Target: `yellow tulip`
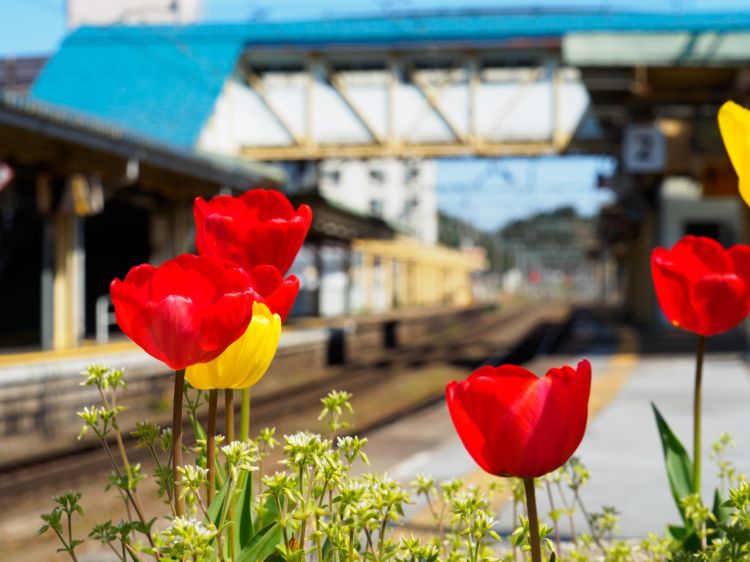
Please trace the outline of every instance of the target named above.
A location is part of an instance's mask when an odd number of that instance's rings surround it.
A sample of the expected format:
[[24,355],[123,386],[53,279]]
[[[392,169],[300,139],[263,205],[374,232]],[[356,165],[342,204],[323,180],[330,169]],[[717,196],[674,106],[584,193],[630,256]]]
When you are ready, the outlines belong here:
[[272,314],[266,305],[256,302],[253,306],[252,319],[244,334],[227,348],[220,356],[210,362],[195,364],[186,369],[185,378],[193,387],[201,389],[214,389],[221,388],[238,389],[247,388],[257,383],[263,376],[269,367],[277,349],[281,330],[281,320],[278,314]]
[[746,204],[750,205],[750,111],[732,101],[728,101],[723,104],[718,113],[718,122],[723,141],[733,166],[739,178],[739,191]]

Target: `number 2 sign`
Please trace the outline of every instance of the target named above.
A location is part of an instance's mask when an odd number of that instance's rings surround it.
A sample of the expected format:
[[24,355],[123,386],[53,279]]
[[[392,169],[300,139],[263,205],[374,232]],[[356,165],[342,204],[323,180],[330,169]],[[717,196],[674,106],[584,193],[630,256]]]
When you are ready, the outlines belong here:
[[630,125],[625,130],[623,145],[623,162],[625,171],[633,173],[653,173],[663,171],[666,163],[666,142],[663,134],[656,125]]

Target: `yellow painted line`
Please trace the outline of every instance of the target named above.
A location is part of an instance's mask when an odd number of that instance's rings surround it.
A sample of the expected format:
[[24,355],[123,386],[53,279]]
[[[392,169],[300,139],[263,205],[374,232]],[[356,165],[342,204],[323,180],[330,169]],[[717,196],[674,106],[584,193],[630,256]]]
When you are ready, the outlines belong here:
[[[614,400],[621,388],[633,372],[638,362],[637,341],[634,331],[623,328],[618,330],[618,342],[617,351],[612,355],[605,371],[593,378],[589,403],[589,420],[592,419]],[[465,484],[487,489],[491,483],[496,482],[498,478],[479,469],[466,475],[462,478]],[[429,528],[434,526],[435,522],[429,507],[425,506],[408,520],[407,526],[412,525],[418,528]],[[490,505],[491,511],[496,512],[511,498],[511,490],[504,490],[495,494]],[[441,509],[438,503],[437,510]]]
[[92,344],[84,345],[79,347],[60,350],[49,350],[29,352],[11,353],[0,355],[0,366],[22,366],[34,364],[39,364],[69,359],[89,359],[115,353],[132,351],[140,349],[137,345],[130,341],[122,341],[113,343],[101,344]]

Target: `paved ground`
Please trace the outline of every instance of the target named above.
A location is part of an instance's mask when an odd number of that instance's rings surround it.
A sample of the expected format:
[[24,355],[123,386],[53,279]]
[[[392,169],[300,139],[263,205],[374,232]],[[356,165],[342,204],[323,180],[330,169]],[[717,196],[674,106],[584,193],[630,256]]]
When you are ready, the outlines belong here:
[[[620,535],[626,537],[643,537],[650,531],[659,532],[678,518],[667,484],[660,444],[650,404],[654,401],[687,448],[691,452],[693,357],[688,353],[664,355],[639,355],[615,350],[611,343],[602,343],[600,337],[588,346],[594,374],[592,405],[595,411],[582,444],[577,453],[593,476],[582,496],[589,511],[599,511],[603,505],[614,506],[621,514]],[[445,404],[440,404],[370,435],[369,453],[374,463],[370,470],[385,471],[398,480],[409,483],[417,473],[430,473],[437,479],[464,477],[474,481],[483,478],[455,435]],[[716,468],[708,457],[711,443],[723,432],[732,432],[738,447],[729,455],[741,472],[750,473],[750,433],[747,429],[750,418],[750,369],[739,353],[708,353],[704,373],[703,478],[704,498],[710,498],[717,483]],[[501,531],[510,530],[512,517],[507,506],[500,511]],[[419,519],[424,506],[416,505],[410,509],[411,516]],[[541,512],[546,512],[546,493],[538,493]],[[566,356],[558,359],[572,365],[580,357]],[[586,525],[579,516],[576,526],[580,529]],[[560,532],[568,533],[565,525]]]
[[[600,414],[591,424],[578,454],[591,470],[592,480],[586,495],[591,505],[605,504],[615,506],[622,512],[621,531],[623,536],[643,537],[648,531],[661,530],[669,522],[676,522],[678,515],[669,492],[650,402],[655,403],[692,455],[692,408],[693,358],[687,355],[642,357],[635,366],[634,371],[613,403]],[[750,433],[747,428],[750,417],[750,371],[746,362],[735,354],[708,355],[704,374],[703,417],[703,497],[710,498],[717,483],[715,466],[709,461],[710,444],[716,440],[721,432],[732,432],[738,447],[729,456],[743,473],[750,473]]]

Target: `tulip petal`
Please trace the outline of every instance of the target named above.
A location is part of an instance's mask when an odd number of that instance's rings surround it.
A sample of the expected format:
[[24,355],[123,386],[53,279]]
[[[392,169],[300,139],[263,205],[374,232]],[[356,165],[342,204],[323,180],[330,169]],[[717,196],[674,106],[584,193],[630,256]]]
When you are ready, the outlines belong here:
[[186,379],[196,388],[204,389],[225,388],[246,388],[258,382],[268,369],[277,349],[281,330],[281,321],[278,315],[272,314],[266,305],[256,302],[253,306],[253,317],[244,334],[215,359],[209,362],[192,365],[186,369]]
[[[746,285],[739,277],[733,274],[711,274],[705,276],[694,285],[692,295],[694,306],[699,312],[698,316],[705,320],[700,333],[707,335],[712,335],[726,331],[738,324],[748,313],[748,304]],[[715,304],[721,302],[721,307]]]
[[[528,455],[524,471],[538,475],[546,474],[565,463],[573,454],[583,438],[587,421],[591,379],[591,366],[587,360],[582,360],[575,370],[567,366],[557,369],[551,369],[539,383],[549,388],[544,395],[544,404],[533,432],[526,444],[527,449],[536,452],[536,455]],[[560,423],[560,420],[567,420],[567,424]]]
[[283,323],[284,322],[292,308],[300,287],[299,279],[294,275],[290,275],[285,280],[274,266],[266,265],[255,267],[251,274],[253,288],[273,313],[279,314]]
[[739,178],[739,190],[742,197],[749,206],[750,204],[750,149],[750,111],[732,101],[726,101],[718,111],[718,122],[723,141],[733,166]]
[[744,245],[736,245],[727,250],[733,263],[733,272],[741,279],[750,280],[750,246]]
[[664,313],[673,325],[692,331],[699,329],[699,322],[697,316],[690,303],[690,282],[681,269],[672,259],[668,251],[663,248],[655,248],[652,253],[652,275],[658,301]]

